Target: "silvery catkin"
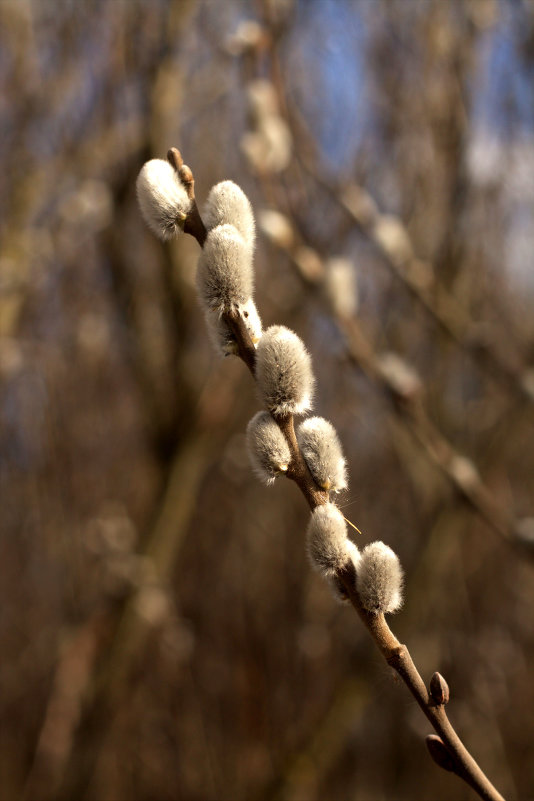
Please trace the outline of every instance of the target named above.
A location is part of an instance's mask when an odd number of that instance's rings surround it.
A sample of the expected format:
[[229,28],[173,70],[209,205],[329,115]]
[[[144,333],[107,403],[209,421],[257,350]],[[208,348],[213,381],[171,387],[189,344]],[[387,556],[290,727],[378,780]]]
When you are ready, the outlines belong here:
[[311,474],[318,485],[324,490],[337,492],[347,487],[346,464],[342,451],[340,442],[334,427],[328,421],[321,417],[312,417],[303,421],[299,426],[296,433],[299,446]]
[[382,542],[378,541],[366,546],[362,552],[357,571],[356,585],[363,607],[371,612],[392,613],[400,609],[402,602],[402,592],[403,572],[398,558],[394,551]]
[[308,554],[314,567],[326,577],[330,577],[347,565],[348,561],[354,561],[358,553],[356,546],[348,539],[345,519],[339,509],[333,504],[329,502],[315,508],[311,515],[307,531]]
[[241,235],[233,225],[226,224],[217,226],[209,231],[198,263],[197,274],[197,287],[200,298],[206,308],[222,313],[236,311],[240,305],[246,304],[253,295],[253,276],[251,255]]
[[247,197],[238,185],[228,179],[212,186],[206,202],[203,215],[204,223],[208,231],[220,225],[231,224],[238,230],[250,251],[253,250],[255,239],[255,223],[251,205]]
[[247,447],[252,465],[260,480],[267,484],[272,483],[278,474],[286,472],[291,460],[290,448],[281,430],[268,412],[263,411],[257,413],[250,421],[247,427]]
[[156,236],[163,240],[167,240],[183,230],[184,222],[192,207],[192,203],[178,175],[169,162],[161,159],[152,159],[144,164],[138,176],[136,184],[137,196],[141,211],[146,223]]
[[310,409],[314,382],[310,357],[301,339],[291,330],[283,326],[271,326],[264,333],[258,345],[256,363],[256,375],[259,391],[267,409],[276,415],[301,414]]

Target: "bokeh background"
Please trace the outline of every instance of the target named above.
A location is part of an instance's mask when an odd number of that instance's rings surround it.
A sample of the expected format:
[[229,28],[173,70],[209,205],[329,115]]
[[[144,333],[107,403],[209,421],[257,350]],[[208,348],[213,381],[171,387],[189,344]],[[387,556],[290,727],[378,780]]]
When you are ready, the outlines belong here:
[[253,201],[258,223],[256,299],[264,324],[283,323],[297,331],[312,352],[317,380],[315,410],[337,426],[350,465],[350,487],[338,502],[361,531],[359,545],[380,538],[396,550],[406,571],[406,604],[391,626],[409,648],[425,680],[439,669],[451,685],[450,717],[475,757],[505,796],[534,798],[534,562],[534,4],[528,0],[256,0],[127,0],[1,0],[0,5],[0,643],[0,795],[2,799],[171,800],[468,799],[472,791],[430,761],[423,741],[430,728],[403,685],[395,679],[351,609],[337,604],[305,556],[306,503],[291,482],[262,487],[249,468],[244,439],[245,425],[260,406],[249,373],[238,359],[217,357],[208,339],[193,287],[198,244],[186,235],[164,247],[145,227],[136,205],[135,178],[144,161],[178,145],[195,174],[199,207],[215,182],[237,180]]

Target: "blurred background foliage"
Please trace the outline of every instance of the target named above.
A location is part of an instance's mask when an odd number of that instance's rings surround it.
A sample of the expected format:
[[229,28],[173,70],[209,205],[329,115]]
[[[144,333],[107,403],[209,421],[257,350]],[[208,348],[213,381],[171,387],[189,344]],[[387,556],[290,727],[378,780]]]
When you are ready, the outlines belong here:
[[451,685],[450,716],[473,754],[504,795],[528,799],[534,786],[533,585],[534,491],[534,3],[524,0],[257,0],[251,3],[192,0],[122,1],[4,0],[0,3],[0,487],[1,531],[0,794],[5,799],[462,799],[471,791],[434,765],[425,753],[426,721],[391,674],[352,611],[336,604],[306,561],[303,537],[309,513],[295,486],[282,480],[265,490],[249,470],[244,444],[245,424],[260,405],[243,364],[215,356],[193,291],[198,244],[186,236],[164,247],[145,229],[135,201],[135,178],[144,161],[178,145],[194,172],[199,206],[215,182],[231,177],[250,195],[258,218],[257,303],[264,322],[294,327],[312,352],[317,379],[316,410],[337,426],[350,464],[350,488],[338,502],[363,533],[358,544],[381,538],[397,551],[406,570],[406,606],[392,624],[426,679],[439,668]]

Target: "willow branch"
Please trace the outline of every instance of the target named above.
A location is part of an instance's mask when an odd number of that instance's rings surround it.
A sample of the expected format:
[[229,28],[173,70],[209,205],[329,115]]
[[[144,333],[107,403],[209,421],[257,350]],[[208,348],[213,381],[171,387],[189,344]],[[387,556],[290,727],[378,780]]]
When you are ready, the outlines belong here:
[[[438,765],[455,773],[474,789],[483,800],[490,801],[505,801],[501,795],[491,783],[461,741],[445,712],[444,703],[438,703],[429,693],[412,659],[407,646],[399,642],[389,627],[383,614],[369,612],[363,606],[356,588],[356,576],[354,566],[351,562],[337,573],[336,579],[343,588],[347,597],[387,662],[401,677],[436,732],[427,743],[430,754]],[[273,415],[283,433],[289,446],[292,458],[286,475],[298,485],[312,509],[328,501],[328,493],[318,488],[306,467],[295,436],[293,415]],[[246,364],[254,377],[255,371],[255,360],[252,341],[237,314],[224,315],[225,320],[231,327],[237,343],[237,354]],[[202,247],[206,237],[206,230],[198,215],[195,201],[191,224],[187,221],[183,231],[193,234]],[[192,172],[185,168],[179,151],[172,149],[168,157],[180,176],[187,175],[190,199],[194,200]]]

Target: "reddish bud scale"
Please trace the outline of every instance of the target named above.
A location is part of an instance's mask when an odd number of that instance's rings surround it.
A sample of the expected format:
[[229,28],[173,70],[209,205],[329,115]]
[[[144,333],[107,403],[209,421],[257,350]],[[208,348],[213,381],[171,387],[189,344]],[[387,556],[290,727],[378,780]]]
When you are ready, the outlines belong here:
[[448,684],[444,678],[440,673],[436,672],[432,676],[429,685],[430,693],[434,701],[439,705],[444,705],[448,703],[450,695]]

